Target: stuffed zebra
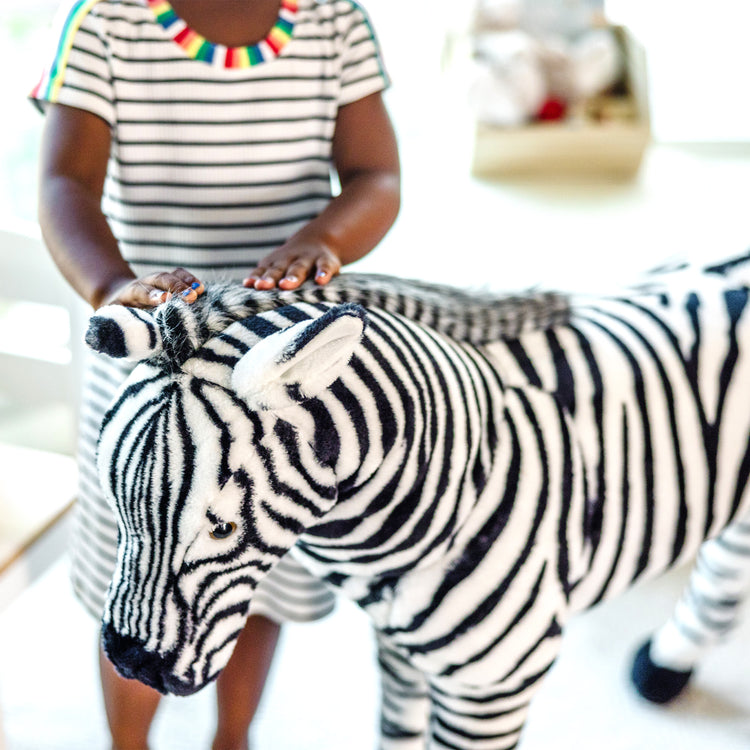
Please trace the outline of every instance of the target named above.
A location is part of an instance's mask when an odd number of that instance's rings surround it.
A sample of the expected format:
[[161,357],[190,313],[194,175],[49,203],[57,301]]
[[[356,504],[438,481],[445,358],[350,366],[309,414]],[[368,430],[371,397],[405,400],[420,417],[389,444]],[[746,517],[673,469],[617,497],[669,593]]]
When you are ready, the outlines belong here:
[[212,288],[192,306],[173,299],[152,313],[118,307],[103,308],[91,319],[87,342],[100,353],[141,361],[120,390],[101,428],[98,458],[100,478],[119,522],[118,558],[102,624],[103,647],[120,671],[164,692],[191,694],[216,677],[228,660],[257,583],[287,552],[365,609],[375,624],[382,678],[382,750],[453,749],[506,750],[517,745],[530,701],[554,662],[568,617],[693,557],[706,539],[691,587],[672,621],[639,653],[633,673],[642,692],[656,701],[679,691],[707,643],[728,625],[749,581],[750,365],[749,256],[709,268],[656,273],[642,287],[600,299],[536,293],[512,298],[484,296],[381,277],[343,276],[329,287],[264,293],[232,287]]

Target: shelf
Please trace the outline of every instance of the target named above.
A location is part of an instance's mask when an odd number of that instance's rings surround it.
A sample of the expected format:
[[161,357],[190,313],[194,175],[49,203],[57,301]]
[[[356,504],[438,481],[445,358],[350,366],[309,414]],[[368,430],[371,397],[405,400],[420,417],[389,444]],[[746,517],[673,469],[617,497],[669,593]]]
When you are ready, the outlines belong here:
[[35,544],[63,518],[72,505],[76,494],[77,474],[75,460],[69,456],[8,444],[0,443],[0,578],[27,553]]

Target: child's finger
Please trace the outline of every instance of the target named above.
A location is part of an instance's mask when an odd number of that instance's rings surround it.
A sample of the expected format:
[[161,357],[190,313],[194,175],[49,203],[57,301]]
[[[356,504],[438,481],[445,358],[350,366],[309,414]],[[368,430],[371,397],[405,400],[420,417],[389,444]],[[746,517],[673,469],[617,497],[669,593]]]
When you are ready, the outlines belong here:
[[156,306],[166,301],[171,295],[162,289],[159,289],[139,279],[136,279],[129,283],[118,291],[117,295],[110,299],[107,304],[119,304],[129,307],[144,308],[148,308]]
[[189,287],[195,291],[197,295],[202,294],[205,290],[204,284],[192,273],[183,268],[175,268],[172,273]]
[[263,273],[252,285],[255,289],[262,290],[267,290],[275,287],[284,275],[285,271],[285,266],[281,265],[270,265]]
[[278,283],[279,288],[286,290],[294,289],[300,286],[309,276],[314,264],[314,259],[299,258],[291,263]]
[[327,256],[322,256],[317,259],[316,263],[315,282],[321,285],[327,284],[333,277],[339,273],[341,263]]
[[[192,283],[201,283],[196,281],[189,283],[175,272],[162,272],[146,277],[142,280],[145,285],[149,286],[175,296],[180,295],[186,302],[194,302],[198,295],[197,289],[200,287],[193,288]],[[188,280],[194,278],[192,275],[188,275]]]
[[255,283],[260,279],[265,272],[265,266],[259,265],[253,269],[243,281],[243,286],[248,287],[254,287]]

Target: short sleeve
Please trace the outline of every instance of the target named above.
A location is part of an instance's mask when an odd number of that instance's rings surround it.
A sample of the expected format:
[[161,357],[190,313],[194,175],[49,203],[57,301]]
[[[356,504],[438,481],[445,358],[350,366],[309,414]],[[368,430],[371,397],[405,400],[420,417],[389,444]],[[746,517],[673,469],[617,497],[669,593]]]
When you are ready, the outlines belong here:
[[53,41],[54,49],[38,83],[31,92],[30,99],[43,111],[46,103],[58,103],[89,111],[104,119],[110,126],[114,124],[113,90],[104,19],[97,11],[96,7],[102,0],[69,0],[59,10],[54,27]]
[[365,12],[357,3],[351,2],[352,11],[347,15],[347,29],[344,35],[344,47],[342,56],[341,85],[339,99],[339,107],[387,88],[391,83],[383,63],[380,47],[371,23]]

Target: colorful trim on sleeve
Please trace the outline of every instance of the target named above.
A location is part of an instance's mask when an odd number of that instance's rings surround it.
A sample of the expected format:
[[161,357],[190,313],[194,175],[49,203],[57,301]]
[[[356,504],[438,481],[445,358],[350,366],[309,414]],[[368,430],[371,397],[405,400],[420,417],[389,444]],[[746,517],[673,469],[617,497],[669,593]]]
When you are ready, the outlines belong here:
[[339,95],[339,106],[345,105],[369,95],[389,88],[391,81],[383,61],[380,45],[369,15],[356,0],[349,0],[353,22],[345,34],[344,42],[345,50],[342,58],[341,79],[341,87]]
[[381,45],[368,12],[365,9],[357,0],[353,0],[352,4],[362,15],[362,21],[364,25],[369,33],[369,40],[373,45],[375,52],[375,57],[379,70],[380,75],[386,88],[392,84],[384,62]]
[[102,0],[76,0],[62,22],[58,43],[52,63],[44,72],[39,82],[31,92],[30,98],[55,103],[63,84],[67,65],[76,34],[84,20],[94,6]]

